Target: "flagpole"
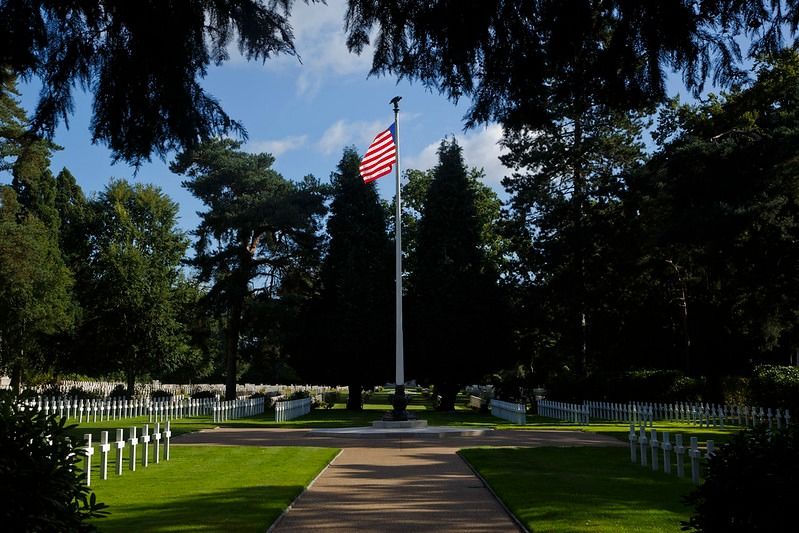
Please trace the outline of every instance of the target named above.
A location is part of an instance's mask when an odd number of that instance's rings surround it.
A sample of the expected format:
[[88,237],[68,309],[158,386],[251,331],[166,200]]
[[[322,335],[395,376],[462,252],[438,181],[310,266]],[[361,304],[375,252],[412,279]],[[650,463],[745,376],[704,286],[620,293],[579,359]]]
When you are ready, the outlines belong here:
[[396,139],[396,205],[395,234],[396,256],[395,260],[396,310],[395,350],[396,358],[395,392],[393,405],[394,409],[394,419],[407,419],[407,414],[405,409],[407,405],[404,387],[405,380],[404,373],[404,361],[402,293],[402,257],[401,234],[401,191],[400,150],[399,135],[400,131],[399,122],[399,108],[398,103],[402,98],[396,95],[390,102],[393,106],[395,119],[394,123]]

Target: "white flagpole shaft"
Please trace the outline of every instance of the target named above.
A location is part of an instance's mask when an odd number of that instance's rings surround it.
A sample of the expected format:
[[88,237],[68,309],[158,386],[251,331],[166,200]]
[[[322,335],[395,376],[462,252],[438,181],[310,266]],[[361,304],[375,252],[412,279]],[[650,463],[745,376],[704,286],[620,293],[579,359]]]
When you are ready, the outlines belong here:
[[396,207],[395,230],[396,255],[395,268],[396,294],[396,386],[403,386],[405,381],[404,372],[404,361],[403,328],[402,319],[403,315],[402,306],[402,257],[401,234],[401,192],[400,169],[399,123],[398,116],[399,110],[396,102],[394,106],[395,120],[396,150]]

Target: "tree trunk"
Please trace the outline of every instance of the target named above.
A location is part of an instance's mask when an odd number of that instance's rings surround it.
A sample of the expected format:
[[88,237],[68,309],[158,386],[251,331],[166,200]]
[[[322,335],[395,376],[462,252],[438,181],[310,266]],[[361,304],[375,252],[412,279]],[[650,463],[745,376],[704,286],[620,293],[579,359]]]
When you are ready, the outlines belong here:
[[439,411],[455,411],[455,405],[459,388],[457,385],[448,383],[443,383],[441,384],[437,384],[435,389],[437,394],[439,395],[441,399],[438,408]]
[[361,411],[363,402],[362,397],[362,385],[359,383],[351,383],[347,385],[349,394],[347,402],[347,409],[355,411]]
[[126,374],[127,386],[127,398],[132,400],[135,396],[135,373],[133,370],[129,370]]
[[18,359],[13,363],[11,375],[11,380],[10,384],[13,394],[17,396],[21,393],[21,383],[23,371],[22,359]]
[[238,343],[241,324],[242,302],[238,301],[232,304],[226,331],[226,345],[225,349],[226,367],[225,400],[236,400],[237,370]]
[[578,115],[574,121],[574,142],[573,151],[575,158],[573,162],[573,195],[572,199],[574,212],[574,220],[576,236],[576,262],[578,280],[576,286],[578,309],[579,332],[580,344],[579,351],[575,359],[574,372],[579,377],[584,377],[586,373],[587,359],[587,333],[586,292],[586,270],[585,259],[586,251],[583,221],[586,197],[586,184],[582,164],[582,128],[581,119]]

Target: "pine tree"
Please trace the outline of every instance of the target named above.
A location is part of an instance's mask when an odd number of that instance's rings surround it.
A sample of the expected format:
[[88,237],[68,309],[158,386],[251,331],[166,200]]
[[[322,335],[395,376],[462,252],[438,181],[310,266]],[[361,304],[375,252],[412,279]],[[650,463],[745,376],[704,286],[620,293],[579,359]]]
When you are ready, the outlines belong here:
[[390,380],[388,371],[393,360],[393,264],[393,246],[386,233],[387,225],[386,215],[373,184],[365,185],[359,175],[360,157],[353,148],[347,148],[332,177],[333,193],[330,217],[327,224],[329,247],[321,272],[321,304],[324,317],[325,349],[336,370],[332,380],[346,382],[349,387],[348,409],[361,410],[361,390],[364,385]]
[[411,349],[409,359],[412,371],[435,384],[437,393],[442,397],[441,408],[447,410],[454,408],[455,397],[460,387],[471,381],[478,381],[488,370],[500,367],[509,354],[507,331],[503,330],[507,317],[505,300],[499,288],[497,272],[486,258],[486,248],[476,205],[475,188],[470,184],[460,148],[454,140],[442,143],[439,149],[439,164],[435,167],[418,227],[415,268],[409,279],[410,304],[407,316]]
[[207,206],[196,232],[195,256],[189,263],[197,269],[199,281],[213,284],[206,300],[220,317],[224,317],[226,398],[235,399],[238,373],[239,345],[246,311],[255,297],[270,299],[277,297],[285,277],[295,271],[298,264],[318,251],[318,220],[324,213],[323,195],[318,183],[311,175],[298,184],[285,179],[270,167],[275,159],[269,154],[250,154],[239,150],[241,144],[230,140],[220,140],[203,144],[195,150],[181,153],[171,167],[174,172],[188,176],[183,185]]

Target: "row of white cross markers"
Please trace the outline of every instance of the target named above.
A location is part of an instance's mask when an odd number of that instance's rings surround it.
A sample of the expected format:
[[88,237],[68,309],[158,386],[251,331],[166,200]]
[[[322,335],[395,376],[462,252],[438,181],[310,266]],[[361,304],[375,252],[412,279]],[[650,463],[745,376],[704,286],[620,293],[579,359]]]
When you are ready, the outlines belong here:
[[[659,450],[662,450],[663,460],[663,469],[665,473],[672,474],[671,453],[673,449],[676,457],[676,472],[678,477],[682,478],[685,474],[685,457],[686,451],[690,461],[691,477],[694,484],[699,484],[699,476],[701,453],[698,447],[697,437],[690,437],[690,447],[686,450],[683,443],[683,437],[680,433],[675,436],[675,446],[671,445],[669,432],[662,432],[659,441],[656,429],[651,429],[649,439],[647,435],[647,430],[641,425],[640,434],[636,435],[635,426],[631,422],[629,435],[631,463],[638,463],[637,454],[640,458],[640,465],[646,467],[649,462],[653,471],[659,471]],[[715,452],[714,440],[707,440],[705,458],[712,457]]]
[[[112,449],[116,450],[115,466],[117,476],[122,475],[123,469],[123,450],[127,444],[128,449],[129,469],[135,472],[137,463],[137,447],[142,446],[141,464],[145,469],[149,464],[149,455],[151,442],[154,454],[154,462],[158,464],[161,458],[160,447],[163,440],[163,454],[165,462],[170,459],[170,442],[171,434],[170,423],[168,420],[162,433],[160,423],[155,423],[155,431],[150,435],[148,423],[144,425],[142,434],[137,436],[137,427],[131,427],[129,431],[129,439],[124,439],[124,429],[116,429],[116,441],[109,441],[108,431],[102,431],[99,447],[100,458],[100,474],[103,480],[107,479],[109,454]],[[96,451],[92,444],[92,434],[84,434],[85,444],[84,451],[86,459],[85,469],[87,485],[91,485],[91,460]]]

